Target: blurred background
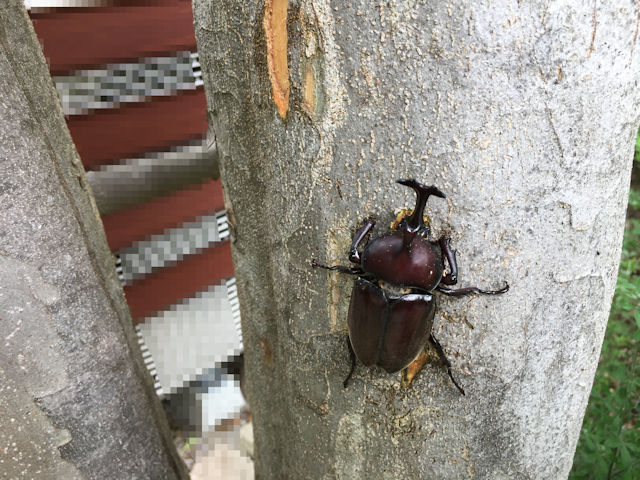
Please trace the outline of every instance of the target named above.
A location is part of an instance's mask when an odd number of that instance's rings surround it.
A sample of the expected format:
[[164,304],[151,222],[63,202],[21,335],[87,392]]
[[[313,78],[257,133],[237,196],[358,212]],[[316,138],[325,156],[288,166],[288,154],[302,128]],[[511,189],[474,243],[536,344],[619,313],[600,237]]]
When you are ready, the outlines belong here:
[[[60,96],[67,123],[87,171],[118,271],[132,314],[142,353],[175,433],[176,444],[195,479],[253,479],[251,416],[241,394],[242,354],[239,309],[229,245],[230,234],[218,174],[214,136],[208,132],[206,106],[196,48],[190,0],[25,0]],[[636,145],[626,231],[617,287],[598,370],[571,472],[572,479],[640,479],[640,367],[640,136]]]
[[101,215],[114,262],[130,308],[143,357],[175,434],[175,441],[194,479],[253,478],[251,424],[240,386],[242,371],[242,343],[238,303],[229,243],[230,235],[218,172],[215,140],[207,131],[206,104],[196,46],[190,0],[25,0],[55,83],[70,132],[81,157]]
[[640,131],[636,141],[625,233],[617,284],[599,363],[576,452],[570,479],[613,479],[632,480],[640,478],[640,263]]

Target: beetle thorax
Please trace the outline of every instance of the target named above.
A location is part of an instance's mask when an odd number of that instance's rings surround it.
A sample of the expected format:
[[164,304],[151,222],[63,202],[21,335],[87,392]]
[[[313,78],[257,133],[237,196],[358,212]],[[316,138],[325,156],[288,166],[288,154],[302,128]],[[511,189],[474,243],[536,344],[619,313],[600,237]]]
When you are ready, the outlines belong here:
[[415,288],[425,291],[430,291],[436,287],[442,277],[444,267],[440,248],[434,245],[426,238],[416,235],[407,243],[404,231],[396,231],[377,237],[366,245],[361,255],[361,267],[363,271],[375,278],[392,284]]

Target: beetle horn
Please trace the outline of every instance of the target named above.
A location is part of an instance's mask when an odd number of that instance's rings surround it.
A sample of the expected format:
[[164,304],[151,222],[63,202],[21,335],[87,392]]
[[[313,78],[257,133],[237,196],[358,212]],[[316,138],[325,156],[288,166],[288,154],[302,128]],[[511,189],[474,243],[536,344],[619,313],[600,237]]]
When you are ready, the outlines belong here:
[[442,198],[446,198],[445,194],[436,187],[434,186],[427,186],[414,179],[399,179],[396,183],[413,188],[417,195],[416,206],[411,216],[407,220],[407,225],[411,231],[416,231],[419,227],[424,226],[423,216],[424,214],[424,209],[428,199],[432,195]]

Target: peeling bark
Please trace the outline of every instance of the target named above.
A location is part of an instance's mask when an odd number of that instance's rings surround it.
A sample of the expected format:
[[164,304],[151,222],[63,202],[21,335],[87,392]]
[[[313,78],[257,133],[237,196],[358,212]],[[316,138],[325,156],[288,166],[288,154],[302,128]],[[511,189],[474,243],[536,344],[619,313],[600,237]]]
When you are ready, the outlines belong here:
[[26,478],[93,479],[138,478],[170,479],[187,478],[186,470],[177,454],[159,402],[141,358],[132,323],[96,207],[79,158],[68,131],[57,94],[22,0],[10,0],[0,3],[0,339],[0,477],[9,479]]
[[[616,280],[635,134],[638,127],[640,62],[628,62],[636,41],[637,2],[581,5],[567,1],[334,2],[315,0],[289,2],[287,25],[290,100],[286,122],[281,118],[272,97],[262,5],[194,0],[195,23],[210,115],[217,136],[226,201],[236,220],[233,252],[242,310],[248,394],[253,416],[258,478],[564,478],[569,472],[596,366]],[[460,262],[459,284],[498,288],[505,279],[513,288],[501,297],[440,298],[435,331],[468,395],[461,398],[438,361],[431,361],[409,389],[401,387],[399,377],[359,366],[347,391],[340,388],[350,366],[345,342],[347,309],[353,278],[311,270],[309,260],[344,264],[354,227],[368,214],[379,217],[378,234],[393,220],[393,209],[413,205],[413,193],[392,183],[407,176],[437,186],[447,194],[447,201],[431,201],[427,207],[435,235],[450,234]]]
[[267,48],[267,61],[272,88],[273,98],[279,113],[282,118],[286,118],[289,105],[289,72],[287,62],[287,46],[288,42],[287,33],[287,16],[288,0],[268,0],[265,2],[264,25]]

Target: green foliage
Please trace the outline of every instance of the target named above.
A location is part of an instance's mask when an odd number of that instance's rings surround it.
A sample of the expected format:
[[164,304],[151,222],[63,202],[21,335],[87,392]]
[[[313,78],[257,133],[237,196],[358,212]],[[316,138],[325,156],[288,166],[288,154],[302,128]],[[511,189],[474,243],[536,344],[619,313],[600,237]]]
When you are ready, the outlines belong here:
[[[576,480],[589,479],[610,479],[631,480],[640,478],[640,307],[640,221],[637,217],[640,212],[640,191],[632,189],[629,200],[630,211],[625,233],[622,256],[616,289],[599,363],[575,456],[570,478]],[[640,135],[636,147],[636,159],[640,160]]]
[[629,209],[633,211],[637,210],[640,211],[640,190],[632,189],[631,190],[629,196]]

